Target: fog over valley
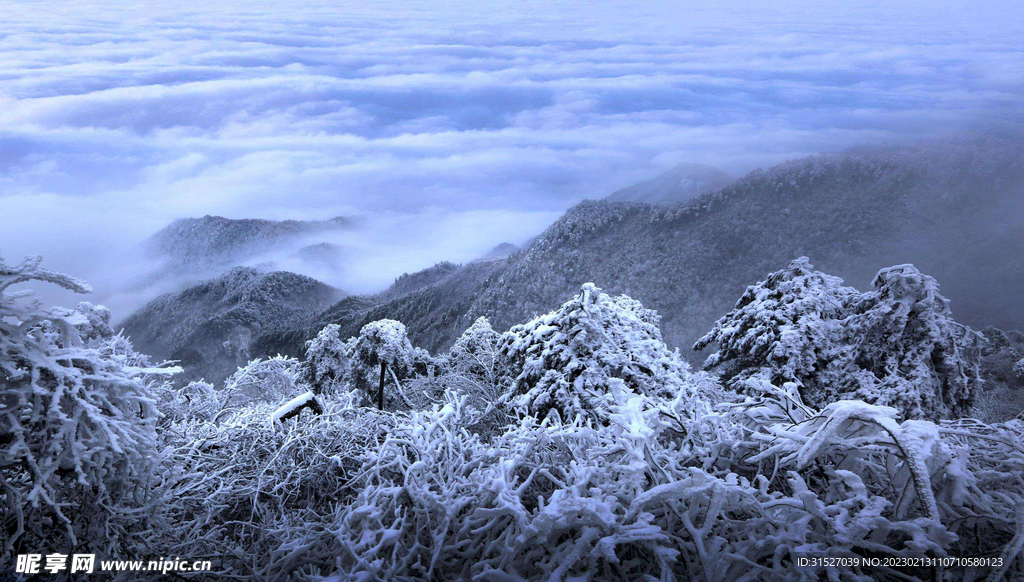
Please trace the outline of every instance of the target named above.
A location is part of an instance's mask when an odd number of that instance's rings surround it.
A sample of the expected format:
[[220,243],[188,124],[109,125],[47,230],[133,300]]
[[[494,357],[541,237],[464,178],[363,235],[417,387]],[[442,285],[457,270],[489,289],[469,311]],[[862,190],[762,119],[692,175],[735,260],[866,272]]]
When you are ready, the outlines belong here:
[[1001,3],[900,4],[790,3],[769,8],[754,2],[717,2],[714,8],[666,3],[518,3],[515,7],[460,3],[302,3],[74,3],[8,3],[0,46],[0,204],[11,220],[0,233],[0,251],[9,260],[42,253],[52,266],[92,280],[97,298],[123,314],[172,284],[139,287],[158,266],[138,252],[144,240],[175,219],[211,215],[232,218],[323,220],[337,215],[359,218],[359,227],[331,242],[350,248],[337,272],[305,271],[351,293],[379,290],[395,277],[445,259],[463,263],[504,241],[521,244],[582,198],[595,199],[657,175],[681,162],[707,164],[735,176],[808,154],[948,133],[1020,106],[1024,64],[1019,39],[1021,12]]

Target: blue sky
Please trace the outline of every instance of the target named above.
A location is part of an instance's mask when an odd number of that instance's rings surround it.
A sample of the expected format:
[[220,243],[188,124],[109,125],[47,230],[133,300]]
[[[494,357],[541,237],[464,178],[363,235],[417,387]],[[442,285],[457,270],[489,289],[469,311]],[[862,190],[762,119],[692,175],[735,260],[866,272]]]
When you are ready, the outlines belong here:
[[1024,12],[1009,2],[794,3],[714,2],[380,2],[301,2],[100,2],[0,2],[0,212],[7,223],[0,233],[0,253],[9,261],[29,252],[43,254],[52,266],[101,280],[124,251],[174,218],[210,214],[238,217],[317,219],[341,214],[367,216],[366,264],[352,269],[347,287],[361,291],[377,288],[398,274],[443,259],[466,260],[503,240],[524,241],[581,198],[597,198],[684,161],[713,164],[735,175],[803,155],[881,141],[913,139],[957,129],[993,111],[1021,107],[1024,84]]

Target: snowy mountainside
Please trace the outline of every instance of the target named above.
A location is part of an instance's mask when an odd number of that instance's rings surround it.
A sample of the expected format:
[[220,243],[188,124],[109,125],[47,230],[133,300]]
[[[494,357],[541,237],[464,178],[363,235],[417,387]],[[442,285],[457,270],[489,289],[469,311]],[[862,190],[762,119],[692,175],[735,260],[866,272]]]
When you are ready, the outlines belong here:
[[483,258],[487,259],[504,258],[518,250],[519,250],[519,247],[511,243],[503,242],[492,248]]
[[280,327],[288,329],[299,325],[302,320],[326,308],[341,297],[341,291],[308,277],[286,272],[263,272],[253,268],[236,267],[216,278],[193,285],[179,292],[166,294],[155,299],[123,321],[120,325],[138,349],[157,358],[178,360],[184,369],[184,380],[204,378],[217,385],[253,356],[251,344],[258,334]]
[[583,283],[593,282],[613,293],[625,293],[662,313],[662,330],[667,343],[686,351],[736,299],[750,282],[786,265],[795,256],[808,256],[822,270],[839,275],[855,288],[867,288],[879,265],[913,263],[939,280],[957,318],[974,327],[1024,328],[1024,315],[1014,290],[1024,289],[1024,266],[1018,255],[1024,244],[1024,221],[1020,220],[1024,197],[1024,149],[1020,136],[962,136],[911,146],[864,149],[849,153],[809,157],[751,173],[716,192],[709,192],[689,202],[666,207],[639,203],[586,201],[574,207],[526,247],[501,260],[470,263],[449,272],[432,284],[406,293],[347,299],[316,317],[307,328],[265,333],[256,341],[258,352],[301,354],[303,342],[327,323],[336,323],[349,333],[378,318],[403,320],[414,343],[434,351],[447,346],[479,316],[488,316],[496,329],[506,329],[568,299]]
[[294,256],[303,262],[336,270],[340,268],[341,261],[343,254],[340,246],[329,242],[321,242],[308,245],[302,247],[295,252]]
[[305,342],[330,323],[338,323],[342,337],[356,336],[364,325],[382,319],[392,319],[400,321],[406,325],[415,344],[433,352],[452,343],[467,326],[459,328],[479,296],[490,286],[498,283],[498,279],[507,268],[509,259],[476,260],[461,266],[450,263],[440,263],[423,271],[399,277],[389,289],[376,295],[355,295],[346,297],[326,310],[303,322],[303,326],[287,329],[280,327],[261,334],[255,341],[252,350],[255,354],[276,354],[301,355],[304,351]]

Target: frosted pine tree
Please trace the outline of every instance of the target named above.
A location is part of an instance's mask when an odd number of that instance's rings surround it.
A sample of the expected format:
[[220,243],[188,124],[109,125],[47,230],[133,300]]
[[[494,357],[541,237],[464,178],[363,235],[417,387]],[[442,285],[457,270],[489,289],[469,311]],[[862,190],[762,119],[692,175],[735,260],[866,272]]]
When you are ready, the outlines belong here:
[[[880,270],[873,281],[874,290],[861,295],[849,303],[850,316],[843,327],[845,344],[856,346],[856,357],[851,363],[859,368],[856,378],[857,388],[853,392],[854,397],[903,410],[906,417],[933,419],[964,416],[980,383],[980,360],[984,340],[980,334],[953,320],[948,300],[940,294],[936,280],[919,272],[913,265],[900,265]],[[828,369],[832,377],[822,379],[835,387],[845,370],[833,366]]]
[[306,355],[299,367],[298,377],[299,381],[309,386],[316,393],[323,393],[341,390],[346,378],[350,372],[352,352],[356,338],[351,338],[347,341],[342,340],[339,333],[340,327],[336,324],[330,324],[322,329],[315,338],[306,342]]
[[502,361],[499,351],[499,334],[493,329],[486,317],[479,317],[455,342],[449,352],[446,363],[446,370],[449,375],[453,375],[472,385],[472,391],[494,393],[498,388]]
[[687,364],[664,344],[658,325],[659,315],[626,296],[610,297],[591,283],[583,284],[579,294],[556,310],[510,329],[500,339],[501,354],[509,360],[514,405],[523,412],[542,417],[554,409],[564,418],[572,418],[579,413],[604,417],[620,398],[615,395],[662,395],[674,399],[679,393],[692,391]]
[[844,315],[846,301],[859,294],[856,289],[844,286],[842,279],[816,271],[805,256],[791,262],[787,268],[771,274],[765,280],[747,288],[732,311],[717,321],[712,329],[694,345],[694,350],[701,350],[713,343],[718,343],[718,349],[705,360],[704,367],[708,369],[724,365],[724,377],[729,378],[738,373],[756,368],[770,370],[772,380],[779,384],[786,382],[808,383],[818,361],[835,357],[836,337],[839,333],[839,321]]
[[494,331],[486,317],[479,317],[457,339],[447,354],[436,359],[434,367],[437,375],[431,375],[416,382],[414,390],[410,390],[410,396],[414,401],[418,398],[433,403],[440,401],[447,391],[454,391],[469,397],[469,407],[484,413],[500,411],[503,417],[508,411],[505,407],[497,407],[505,390],[503,370],[504,361],[499,352],[499,342],[500,334]]
[[453,369],[461,373],[477,376],[493,381],[498,363],[498,342],[500,335],[494,331],[486,317],[479,317],[474,322],[454,343],[448,354],[448,365]]
[[814,270],[805,256],[759,283],[748,288],[732,311],[717,322],[711,331],[693,346],[699,350],[717,342],[718,350],[706,359],[705,368],[721,367],[733,387],[741,389],[752,375],[763,375],[776,385],[793,382],[806,403],[820,409],[837,400],[854,399],[897,408],[907,418],[936,419],[964,415],[979,384],[979,365],[983,340],[979,334],[953,320],[946,299],[939,294],[936,281],[907,264],[881,270],[873,281],[875,290],[864,293],[843,285],[841,279]]

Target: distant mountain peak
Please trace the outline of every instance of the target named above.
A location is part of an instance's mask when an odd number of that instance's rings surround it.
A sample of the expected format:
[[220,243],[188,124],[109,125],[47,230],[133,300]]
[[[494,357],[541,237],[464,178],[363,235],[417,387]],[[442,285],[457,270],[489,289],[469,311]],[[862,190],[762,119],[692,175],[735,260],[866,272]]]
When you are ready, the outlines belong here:
[[494,247],[484,255],[484,258],[503,258],[508,256],[519,249],[516,245],[507,242],[503,242]]
[[192,285],[180,291],[164,294],[130,315],[120,324],[137,348],[158,358],[178,360],[185,369],[182,381],[202,378],[217,384],[251,358],[251,344],[257,335],[276,328],[290,329],[339,300],[344,295],[341,291],[307,276],[283,271],[268,271],[242,266],[231,268],[216,277]]
[[613,202],[641,202],[659,205],[670,205],[688,201],[704,193],[720,189],[732,182],[732,177],[717,168],[701,164],[681,163],[654,178],[617,191],[607,196],[606,200]]
[[319,221],[312,221],[252,219],[235,219],[212,215],[205,215],[199,218],[187,218],[177,219],[151,237],[146,244],[148,252],[154,256],[167,259],[171,268],[202,269],[227,267],[273,249],[281,244],[301,236],[314,233],[349,228],[353,220],[341,216]]

